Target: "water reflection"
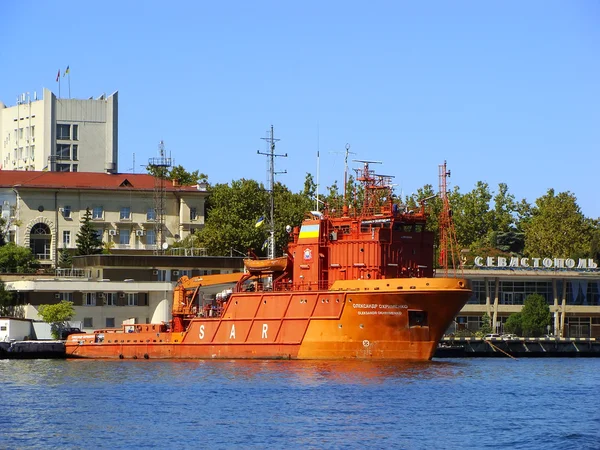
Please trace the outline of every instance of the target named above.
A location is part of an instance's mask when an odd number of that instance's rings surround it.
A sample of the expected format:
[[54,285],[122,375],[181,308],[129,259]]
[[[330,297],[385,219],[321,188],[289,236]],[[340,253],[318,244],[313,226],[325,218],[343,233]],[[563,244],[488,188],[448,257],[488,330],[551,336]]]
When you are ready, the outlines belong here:
[[5,383],[17,385],[33,385],[42,384],[50,386],[76,383],[85,379],[90,385],[117,382],[131,383],[168,381],[176,383],[205,380],[219,380],[220,385],[235,384],[242,382],[265,382],[288,385],[316,386],[330,383],[337,384],[350,384],[411,383],[417,380],[455,378],[463,375],[464,366],[461,362],[432,361],[422,362],[400,361],[281,361],[259,360],[143,360],[131,361],[109,360],[34,360],[12,361],[0,361],[0,376]]

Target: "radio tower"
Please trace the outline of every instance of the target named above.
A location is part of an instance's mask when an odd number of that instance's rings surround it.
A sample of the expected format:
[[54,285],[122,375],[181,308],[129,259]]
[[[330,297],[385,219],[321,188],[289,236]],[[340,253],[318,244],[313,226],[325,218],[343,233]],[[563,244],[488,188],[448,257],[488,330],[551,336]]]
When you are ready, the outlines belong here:
[[273,125],[271,125],[270,134],[265,138],[260,138],[267,142],[269,147],[269,152],[261,152],[257,150],[257,154],[264,155],[268,157],[269,164],[267,176],[268,178],[270,198],[270,225],[268,245],[268,258],[273,259],[275,258],[275,234],[274,211],[274,178],[276,174],[284,174],[288,171],[275,172],[274,167],[274,157],[287,157],[287,153],[283,154],[275,154],[275,143],[281,139],[275,139],[274,136]]
[[168,175],[168,171],[171,166],[171,158],[165,156],[164,141],[161,140],[159,144],[159,156],[149,159],[148,165],[152,172],[155,180],[153,197],[155,214],[156,215],[154,224],[155,238],[155,243],[154,254],[158,255],[163,254],[166,246],[166,242],[164,229],[166,209],[166,179]]
[[447,179],[451,174],[446,165],[446,161],[439,166],[439,194],[442,201],[442,208],[440,220],[440,250],[439,259],[440,265],[444,270],[444,276],[448,277],[449,266],[451,266],[455,277],[457,274],[457,267],[459,264],[459,250],[454,225],[452,218],[452,211],[450,207],[447,192]]

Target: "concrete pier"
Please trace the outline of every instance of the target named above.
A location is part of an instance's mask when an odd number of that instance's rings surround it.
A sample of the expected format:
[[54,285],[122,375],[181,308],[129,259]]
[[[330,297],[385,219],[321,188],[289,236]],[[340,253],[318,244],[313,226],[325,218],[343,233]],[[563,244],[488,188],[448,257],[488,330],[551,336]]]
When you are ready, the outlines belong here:
[[66,357],[64,341],[14,341],[12,342],[0,342],[0,359],[60,359]]
[[508,355],[518,358],[523,357],[600,357],[600,342],[593,338],[515,338],[511,339],[501,338],[444,337],[434,356],[438,358],[459,357],[508,357]]

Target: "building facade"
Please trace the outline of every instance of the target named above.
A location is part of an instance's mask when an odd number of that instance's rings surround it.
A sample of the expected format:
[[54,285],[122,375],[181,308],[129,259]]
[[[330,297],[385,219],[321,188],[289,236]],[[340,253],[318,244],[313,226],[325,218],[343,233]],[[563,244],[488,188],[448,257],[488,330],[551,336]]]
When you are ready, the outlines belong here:
[[[74,269],[57,269],[55,275],[4,275],[0,277],[8,290],[16,293],[17,298],[15,315],[25,319],[40,320],[38,313],[39,305],[58,303],[63,300],[72,302],[76,313],[72,320],[81,323],[81,329],[88,332],[101,328],[120,327],[123,322],[156,324],[171,320],[173,289],[178,279],[183,276],[191,277],[204,275],[233,273],[243,271],[243,258],[234,257],[141,255],[91,255],[74,258]],[[217,293],[230,286],[215,285],[202,288],[202,300],[212,303]]]
[[76,249],[76,237],[88,207],[96,231],[107,249],[114,253],[151,253],[160,251],[204,226],[204,204],[208,194],[203,186],[177,186],[146,174],[123,174],[54,172],[10,171],[1,170],[0,175],[0,202],[7,241],[30,248],[40,264],[57,265],[59,249]]
[[547,334],[564,337],[600,338],[600,273],[597,262],[591,259],[531,258],[513,258],[512,262],[506,258],[481,257],[474,266],[464,270],[462,274],[472,282],[473,295],[457,317],[451,331],[467,330],[476,331],[482,326],[482,315],[487,314],[492,320],[494,332],[503,333],[506,321],[511,314],[520,312],[527,297],[532,294],[540,294],[547,302],[553,319]]
[[118,91],[107,97],[103,95],[85,100],[58,98],[48,89],[43,89],[43,98],[38,100],[36,95],[24,94],[18,97],[16,106],[7,107],[0,101],[0,168],[7,170],[77,172],[99,172],[118,173]]

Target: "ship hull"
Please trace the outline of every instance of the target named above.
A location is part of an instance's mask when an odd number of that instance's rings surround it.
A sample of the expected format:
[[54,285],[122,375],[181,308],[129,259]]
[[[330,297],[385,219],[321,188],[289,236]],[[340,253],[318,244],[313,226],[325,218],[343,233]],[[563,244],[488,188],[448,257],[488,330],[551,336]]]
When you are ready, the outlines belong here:
[[329,291],[268,292],[233,294],[220,318],[192,318],[185,331],[180,333],[166,331],[159,325],[136,325],[117,330],[100,330],[92,334],[70,336],[66,344],[67,357],[142,359],[372,359],[380,360],[393,359],[426,360],[431,358],[444,332],[472,293],[464,279],[437,279],[420,278],[345,282],[336,282]]

